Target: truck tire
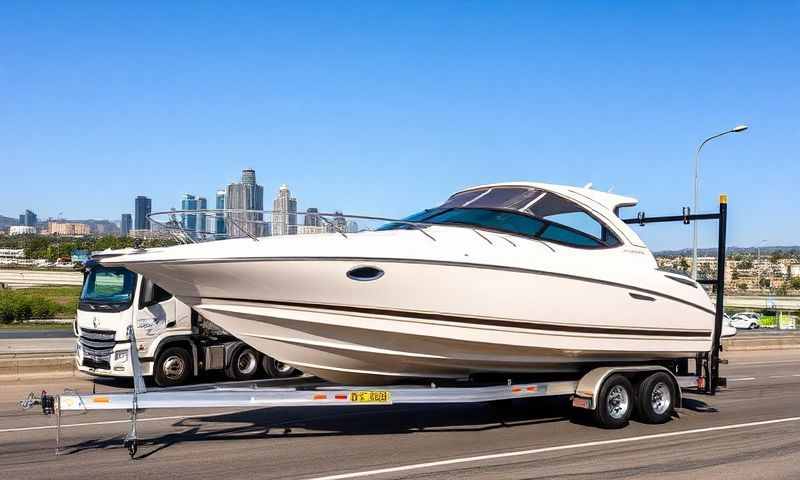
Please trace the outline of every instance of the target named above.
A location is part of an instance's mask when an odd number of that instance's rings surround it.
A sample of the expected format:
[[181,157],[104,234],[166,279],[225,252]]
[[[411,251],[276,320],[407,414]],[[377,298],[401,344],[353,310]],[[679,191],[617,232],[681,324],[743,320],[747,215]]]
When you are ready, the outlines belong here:
[[192,363],[190,354],[185,348],[178,346],[169,347],[160,352],[154,365],[153,375],[156,384],[161,387],[176,386],[184,384],[190,378],[192,371]]
[[259,366],[261,354],[251,347],[245,344],[242,344],[235,348],[231,357],[230,362],[226,369],[226,375],[230,378],[236,380],[250,380],[257,377],[259,372]]
[[264,355],[262,359],[262,366],[267,376],[271,378],[290,378],[299,375],[300,373],[297,369],[268,356]]
[[645,378],[638,386],[637,405],[637,411],[639,419],[645,423],[660,424],[667,422],[671,417],[674,411],[675,402],[677,398],[674,381],[671,376],[664,372],[656,372]]
[[627,425],[634,409],[634,405],[633,388],[630,382],[625,376],[618,374],[614,374],[604,381],[600,389],[597,399],[597,404],[593,412],[595,423],[599,426],[610,429],[621,428]]

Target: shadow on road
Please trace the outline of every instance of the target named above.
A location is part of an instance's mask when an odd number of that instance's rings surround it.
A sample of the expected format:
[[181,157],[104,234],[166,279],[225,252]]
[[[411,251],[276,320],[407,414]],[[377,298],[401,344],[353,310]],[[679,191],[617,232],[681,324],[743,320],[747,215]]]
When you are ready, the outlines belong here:
[[[235,439],[298,438],[355,435],[413,434],[419,432],[472,432],[556,422],[568,422],[571,409],[568,400],[556,398],[538,398],[480,404],[418,405],[354,407],[270,408],[245,411],[222,415],[182,419],[172,425],[186,430],[139,441],[140,446],[149,450],[136,458],[146,458],[174,445],[184,443]],[[102,440],[82,442],[65,448],[64,454],[71,455],[87,450],[121,448],[124,435]],[[214,428],[215,422],[221,428]]]

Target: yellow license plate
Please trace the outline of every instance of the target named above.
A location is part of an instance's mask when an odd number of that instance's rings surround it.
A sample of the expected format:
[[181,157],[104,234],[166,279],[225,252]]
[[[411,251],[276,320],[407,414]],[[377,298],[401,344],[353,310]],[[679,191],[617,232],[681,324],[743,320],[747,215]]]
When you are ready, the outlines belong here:
[[356,391],[350,392],[349,401],[352,403],[374,403],[387,404],[391,403],[391,392],[387,391]]

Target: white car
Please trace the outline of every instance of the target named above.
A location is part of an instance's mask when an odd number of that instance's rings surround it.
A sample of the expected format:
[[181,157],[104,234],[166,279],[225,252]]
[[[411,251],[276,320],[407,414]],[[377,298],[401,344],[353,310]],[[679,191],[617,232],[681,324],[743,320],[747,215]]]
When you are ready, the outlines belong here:
[[731,337],[736,335],[737,329],[731,325],[731,318],[727,314],[723,314],[722,328],[721,337]]
[[746,313],[740,313],[735,315],[731,318],[730,325],[738,329],[756,329],[760,327],[758,315],[747,311]]

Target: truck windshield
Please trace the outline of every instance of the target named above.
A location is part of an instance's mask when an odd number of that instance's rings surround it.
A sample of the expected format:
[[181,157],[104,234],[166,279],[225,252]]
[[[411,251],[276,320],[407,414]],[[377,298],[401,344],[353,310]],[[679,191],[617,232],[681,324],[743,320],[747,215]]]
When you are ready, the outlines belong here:
[[136,284],[136,274],[122,267],[106,267],[98,266],[91,269],[85,280],[80,299],[81,305],[86,304],[95,305],[110,304],[127,307],[131,303]]

